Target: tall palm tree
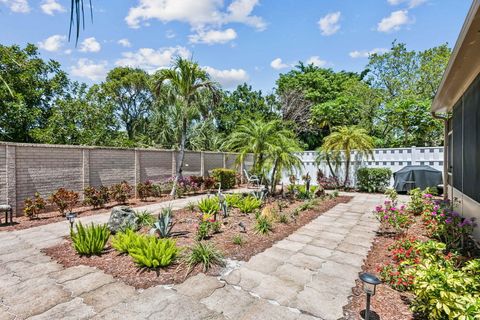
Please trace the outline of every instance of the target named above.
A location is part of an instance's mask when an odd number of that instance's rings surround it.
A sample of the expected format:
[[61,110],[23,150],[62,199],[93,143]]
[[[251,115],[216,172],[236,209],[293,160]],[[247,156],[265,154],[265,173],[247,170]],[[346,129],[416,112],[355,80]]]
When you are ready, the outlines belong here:
[[175,197],[178,180],[182,177],[182,173],[187,135],[187,130],[191,120],[199,116],[200,110],[198,102],[202,95],[203,90],[211,93],[212,103],[217,104],[220,96],[219,91],[219,86],[213,82],[207,72],[202,69],[196,62],[178,57],[171,68],[157,71],[153,78],[153,86],[158,99],[161,100],[165,98],[161,94],[167,94],[166,101],[177,106],[179,114],[181,133],[179,144],[179,152],[177,156],[176,167],[176,173],[171,195]]
[[334,130],[330,135],[325,138],[322,148],[325,152],[329,152],[336,156],[344,155],[345,161],[345,173],[344,186],[348,183],[349,174],[351,159],[351,152],[354,150],[361,154],[373,156],[373,139],[367,133],[365,129],[362,129],[355,126],[343,126]]

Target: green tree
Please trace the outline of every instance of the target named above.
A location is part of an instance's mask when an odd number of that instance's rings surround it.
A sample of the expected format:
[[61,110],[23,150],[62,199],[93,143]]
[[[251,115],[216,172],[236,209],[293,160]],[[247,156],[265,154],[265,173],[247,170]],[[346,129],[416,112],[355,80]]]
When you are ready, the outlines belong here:
[[212,100],[212,104],[216,105],[218,103],[219,91],[218,85],[210,79],[210,76],[195,62],[181,58],[177,58],[172,68],[158,71],[154,76],[154,87],[158,97],[164,92],[171,105],[175,105],[180,123],[178,124],[181,129],[181,135],[179,143],[179,151],[176,163],[176,175],[171,194],[175,196],[178,180],[182,177],[182,173],[187,136],[188,125],[193,118],[198,117],[201,110],[198,103],[202,96],[202,91],[207,91],[211,94]]
[[31,132],[36,128],[40,128],[44,125],[50,114],[51,105],[54,100],[62,96],[69,81],[66,74],[61,70],[58,62],[51,60],[46,62],[40,58],[37,48],[29,43],[24,49],[17,46],[6,46],[0,45],[0,76],[4,85],[0,85],[0,136],[2,140],[20,142],[35,142]]
[[150,79],[148,74],[144,70],[125,67],[118,67],[111,70],[108,74],[105,82],[101,85],[101,89],[106,98],[115,106],[115,112],[121,124],[126,130],[128,137],[131,141],[140,140],[141,136],[145,134],[147,123],[152,107],[153,98],[149,83]]
[[367,134],[366,130],[353,126],[343,126],[334,130],[330,135],[326,137],[322,146],[323,152],[332,153],[333,156],[342,156],[345,160],[345,170],[344,185],[347,185],[349,180],[349,173],[351,161],[351,154],[354,150],[360,154],[373,155],[372,151],[373,149],[373,139]]

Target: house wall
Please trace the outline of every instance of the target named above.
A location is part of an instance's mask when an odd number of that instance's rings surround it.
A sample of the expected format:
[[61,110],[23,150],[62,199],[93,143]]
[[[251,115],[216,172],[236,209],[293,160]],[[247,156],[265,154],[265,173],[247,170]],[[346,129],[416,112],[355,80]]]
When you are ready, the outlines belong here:
[[[88,186],[109,186],[125,180],[132,185],[149,180],[156,182],[164,181],[173,176],[175,172],[175,159],[177,152],[170,150],[146,149],[129,149],[94,147],[30,144],[8,143],[0,142],[0,204],[11,204],[17,214],[21,214],[25,198],[33,196],[37,191],[43,197],[47,197],[61,187],[79,192],[82,198],[82,190]],[[186,152],[183,175],[201,175],[206,176],[212,169],[225,167],[241,171],[242,166],[235,165],[236,153],[204,152]]]

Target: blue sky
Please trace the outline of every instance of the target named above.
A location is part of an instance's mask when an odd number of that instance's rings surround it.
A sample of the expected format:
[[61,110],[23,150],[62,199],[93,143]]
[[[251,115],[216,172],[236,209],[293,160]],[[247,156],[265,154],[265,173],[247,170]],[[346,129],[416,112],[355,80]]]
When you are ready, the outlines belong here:
[[102,81],[109,69],[119,65],[126,65],[144,68],[151,72],[168,66],[172,57],[177,55],[192,57],[226,88],[232,88],[240,83],[246,82],[265,92],[271,92],[279,73],[288,72],[299,60],[338,70],[361,71],[367,62],[368,52],[381,52],[388,49],[393,41],[405,42],[409,49],[421,50],[447,42],[453,46],[471,4],[471,0],[144,0],[118,1],[92,0],[94,11],[94,24],[88,21],[77,46],[72,42],[67,42],[69,11],[69,0],[0,0],[0,43],[4,45],[34,43],[40,47],[42,57],[59,61],[63,67],[74,79],[91,83]]

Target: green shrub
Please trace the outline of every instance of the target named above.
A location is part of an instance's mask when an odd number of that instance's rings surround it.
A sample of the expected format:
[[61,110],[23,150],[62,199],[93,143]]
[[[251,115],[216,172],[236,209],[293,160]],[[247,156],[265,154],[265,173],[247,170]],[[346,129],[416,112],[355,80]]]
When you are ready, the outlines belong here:
[[232,242],[236,245],[243,246],[245,242],[244,238],[240,235],[238,234],[234,236],[233,237]]
[[315,191],[319,188],[316,186],[310,186],[308,190],[307,189],[305,185],[296,185],[295,187],[296,195],[297,199],[304,200],[308,200],[314,198],[315,194]]
[[392,173],[390,169],[386,168],[361,168],[357,170],[357,185],[360,191],[369,192],[383,192],[389,184]]
[[227,206],[233,208],[237,208],[239,203],[242,201],[242,195],[237,193],[232,193],[234,194],[227,194],[225,195],[225,199]]
[[77,203],[78,203],[79,195],[78,193],[72,190],[68,190],[64,188],[61,188],[51,195],[49,199],[49,202],[57,207],[58,211],[64,216],[67,211],[71,212]]
[[240,211],[241,212],[246,214],[251,213],[255,210],[261,207],[262,201],[252,196],[249,196],[242,199],[241,200],[237,205],[237,207]]
[[121,183],[113,185],[110,188],[110,194],[112,199],[119,203],[126,203],[129,197],[130,198],[131,197],[131,193],[133,189],[126,181],[122,181]]
[[207,215],[215,216],[218,212],[220,210],[219,201],[217,197],[208,197],[200,200],[197,205],[199,210],[204,214],[209,214]]
[[421,188],[416,188],[409,191],[410,199],[410,200],[407,205],[408,211],[413,214],[416,215],[421,215],[425,208],[424,197],[425,192],[420,189]]
[[221,188],[224,189],[230,189],[235,187],[236,181],[236,171],[234,170],[221,168],[217,168],[212,170],[212,177],[219,183],[221,183]]
[[143,237],[139,237],[133,247],[129,249],[129,254],[137,265],[141,267],[154,268],[165,267],[174,262],[178,255],[179,249],[176,244],[176,241],[171,239],[159,239],[154,236],[145,236]]
[[130,229],[128,229],[123,232],[119,232],[112,237],[112,239],[111,244],[113,248],[122,253],[129,253],[130,249],[136,246],[138,242],[140,237],[144,236],[137,233]]
[[137,212],[135,213],[136,219],[137,224],[140,226],[152,226],[155,221],[155,219],[151,214],[151,212],[144,210],[145,211]]
[[173,221],[173,212],[171,208],[163,208],[158,217],[157,222],[153,223],[153,227],[150,231],[151,234],[157,233],[158,234],[160,238],[166,238],[171,237],[171,230],[172,230],[175,223]]
[[267,217],[261,216],[260,216],[256,219],[256,223],[254,228],[256,233],[260,234],[265,235],[271,232],[273,229],[272,225],[270,221]]
[[191,270],[193,268],[200,263],[203,267],[204,272],[211,268],[212,266],[216,265],[225,266],[223,254],[212,244],[204,242],[197,242],[194,246],[190,248],[190,253],[186,256],[186,262]]
[[38,192],[36,192],[33,199],[29,198],[27,198],[24,202],[24,207],[23,211],[26,216],[30,218],[32,218],[37,217],[41,210],[45,209],[46,203],[46,201],[42,198]]
[[106,224],[100,225],[94,225],[93,222],[90,226],[84,227],[81,222],[76,224],[76,232],[74,232],[73,227],[70,231],[70,234],[74,249],[81,255],[97,255],[101,253],[105,246],[107,242],[110,235],[110,232]]
[[93,206],[93,208],[99,208],[104,206],[109,200],[109,191],[107,187],[102,186],[97,189],[97,188],[90,186],[91,187],[86,187],[84,190],[84,199],[83,203],[84,205]]
[[282,213],[280,214],[278,219],[280,223],[287,224],[288,224],[289,220],[287,215],[284,213]]

